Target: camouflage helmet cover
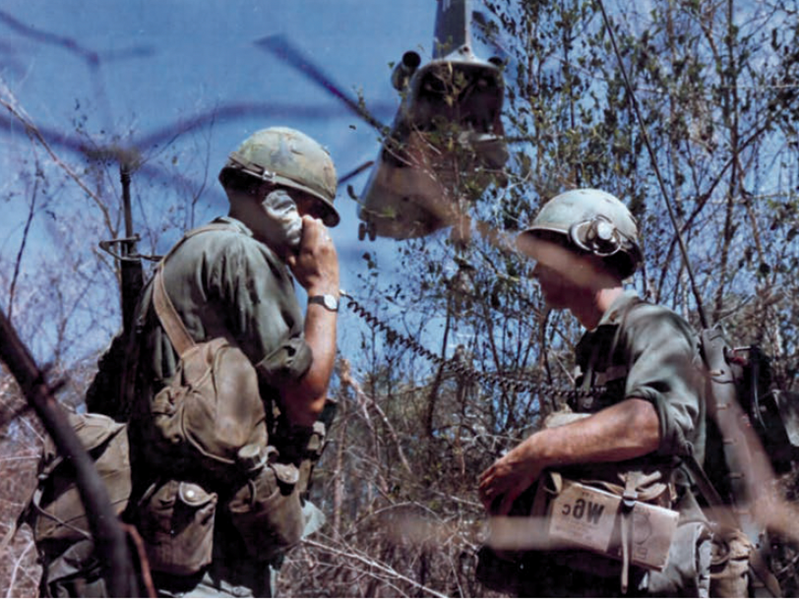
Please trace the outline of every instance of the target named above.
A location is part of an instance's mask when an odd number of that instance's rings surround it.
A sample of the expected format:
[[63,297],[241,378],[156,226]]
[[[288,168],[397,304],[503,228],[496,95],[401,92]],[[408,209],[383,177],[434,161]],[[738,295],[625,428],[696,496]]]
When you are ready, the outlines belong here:
[[331,228],[339,223],[340,217],[333,205],[337,188],[337,178],[333,162],[327,150],[314,140],[300,131],[285,127],[272,127],[258,131],[245,140],[237,150],[231,153],[227,162],[221,172],[230,169],[248,174],[263,181],[296,189],[311,195],[320,201],[326,209],[323,221]]
[[[542,238],[564,237],[566,241],[580,250],[591,253],[604,259],[615,261],[623,278],[633,274],[643,260],[638,238],[638,229],[635,219],[625,205],[613,195],[597,189],[578,189],[565,192],[549,200],[540,210],[530,227],[521,233],[517,239],[517,244],[527,236]],[[620,264],[616,259],[625,257]]]

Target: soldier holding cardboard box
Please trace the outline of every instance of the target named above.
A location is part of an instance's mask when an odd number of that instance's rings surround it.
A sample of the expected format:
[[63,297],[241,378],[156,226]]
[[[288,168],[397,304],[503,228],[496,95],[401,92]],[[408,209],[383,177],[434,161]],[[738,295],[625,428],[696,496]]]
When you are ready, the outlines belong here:
[[543,206],[531,227],[517,238],[519,249],[537,261],[534,273],[548,307],[569,310],[587,330],[577,346],[578,391],[565,409],[551,416],[544,428],[523,441],[480,475],[479,492],[486,509],[494,516],[517,514],[540,516],[532,522],[546,551],[503,552],[502,529],[509,521],[496,518],[493,534],[497,552],[484,551],[477,575],[488,585],[527,596],[552,596],[641,594],[702,596],[708,593],[711,544],[707,524],[687,481],[680,459],[693,455],[701,465],[705,434],[705,409],[700,358],[695,334],[685,320],[668,309],[645,302],[623,288],[623,281],[634,273],[642,260],[635,220],[620,200],[600,190],[584,189],[562,193]]

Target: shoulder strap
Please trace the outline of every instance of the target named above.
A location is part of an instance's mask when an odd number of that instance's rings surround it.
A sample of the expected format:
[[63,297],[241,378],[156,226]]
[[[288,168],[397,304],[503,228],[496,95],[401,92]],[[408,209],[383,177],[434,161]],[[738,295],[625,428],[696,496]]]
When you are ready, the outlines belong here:
[[158,264],[153,281],[153,305],[159,320],[167,335],[172,345],[180,356],[196,345],[193,339],[180,318],[165,288],[163,272],[167,259],[188,239],[198,234],[210,231],[226,230],[231,231],[239,231],[233,225],[222,223],[211,223],[205,226],[195,229],[185,234],[183,238],[176,244]]
[[153,283],[153,305],[159,320],[176,351],[182,356],[185,352],[194,347],[195,343],[179,316],[165,289],[163,278],[163,262],[157,267]]
[[[624,308],[619,322],[614,333],[608,353],[609,358],[613,360],[622,332],[626,325],[628,316],[633,309],[642,305],[647,304],[647,302],[635,296]],[[601,350],[600,345],[596,345],[592,350],[592,354],[587,365],[588,370],[583,376],[583,384],[582,389],[587,393],[591,391],[594,366]]]

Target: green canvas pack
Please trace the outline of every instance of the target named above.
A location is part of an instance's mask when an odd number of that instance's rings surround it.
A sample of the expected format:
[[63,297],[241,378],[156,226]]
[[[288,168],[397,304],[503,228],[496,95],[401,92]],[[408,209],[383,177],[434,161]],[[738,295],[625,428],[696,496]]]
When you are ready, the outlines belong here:
[[[40,550],[52,555],[57,554],[67,546],[82,539],[91,539],[87,517],[75,481],[74,470],[69,462],[57,453],[54,443],[48,438],[45,444],[39,475],[40,483],[32,499],[30,519],[36,543]],[[131,472],[127,431],[126,426],[104,415],[89,413],[85,414],[69,414],[69,421],[83,445],[95,462],[95,466],[107,489],[115,512],[120,515],[126,508],[131,492]]]
[[[41,592],[44,597],[71,595],[101,596],[106,594],[105,583],[101,576],[101,565],[94,552],[94,543],[71,463],[58,453],[54,443],[48,438],[45,443],[39,468],[39,483],[21,519],[31,526],[34,539],[44,570],[41,582]],[[95,468],[105,484],[115,512],[120,515],[127,508],[132,488],[127,426],[101,414],[68,414],[69,422],[86,450],[94,460]]]
[[154,443],[148,454],[154,464],[164,463],[177,473],[196,470],[212,474],[226,481],[237,463],[239,450],[248,444],[263,447],[267,445],[266,412],[259,391],[257,374],[253,365],[242,350],[220,337],[203,343],[195,342],[179,317],[165,288],[163,270],[168,256],[157,266],[152,287],[152,300],[157,316],[179,357],[177,371],[171,381],[153,397],[150,407],[151,420],[148,424],[148,441]]

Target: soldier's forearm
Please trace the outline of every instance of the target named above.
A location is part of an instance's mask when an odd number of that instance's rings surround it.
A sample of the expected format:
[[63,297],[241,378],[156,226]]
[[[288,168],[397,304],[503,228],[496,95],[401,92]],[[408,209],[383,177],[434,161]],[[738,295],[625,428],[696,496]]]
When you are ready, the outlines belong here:
[[621,461],[642,456],[656,450],[660,443],[660,429],[657,411],[651,403],[641,399],[628,399],[581,420],[563,426],[541,431],[528,438],[521,446],[529,445],[527,452],[532,456],[536,456],[544,468],[572,464]]
[[290,388],[286,390],[284,397],[287,417],[291,424],[301,426],[311,426],[318,418],[326,402],[328,388],[335,362],[337,326],[337,313],[330,311],[323,306],[309,303],[306,314],[304,335],[305,339],[313,354],[313,363],[304,376]]

